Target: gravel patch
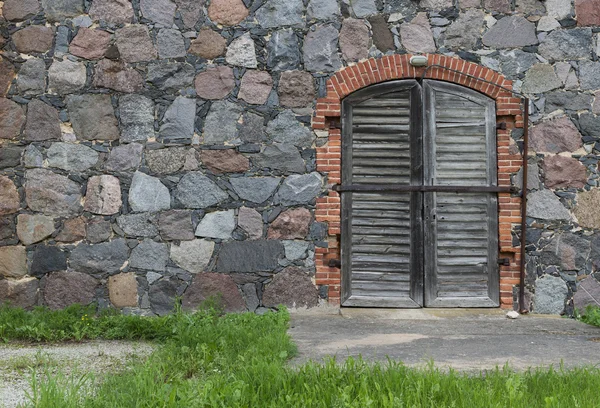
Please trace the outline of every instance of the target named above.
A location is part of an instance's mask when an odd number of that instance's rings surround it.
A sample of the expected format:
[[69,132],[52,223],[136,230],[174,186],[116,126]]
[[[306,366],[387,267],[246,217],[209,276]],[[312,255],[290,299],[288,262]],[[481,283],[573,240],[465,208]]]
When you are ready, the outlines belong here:
[[15,408],[26,401],[26,394],[30,389],[31,367],[46,368],[56,371],[60,370],[66,374],[73,372],[98,374],[102,375],[111,372],[115,372],[125,367],[127,363],[133,360],[146,358],[155,348],[152,344],[141,342],[111,341],[92,341],[84,343],[75,343],[51,345],[28,345],[12,344],[0,345],[0,408]]

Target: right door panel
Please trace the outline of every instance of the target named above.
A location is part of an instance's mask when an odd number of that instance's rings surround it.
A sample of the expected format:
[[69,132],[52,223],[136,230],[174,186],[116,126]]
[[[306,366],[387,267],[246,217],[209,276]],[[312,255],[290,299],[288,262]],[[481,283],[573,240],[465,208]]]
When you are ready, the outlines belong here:
[[477,187],[497,186],[495,127],[495,105],[494,101],[474,91],[452,84],[425,80],[424,85],[424,111],[425,123],[424,146],[424,185],[473,187],[474,192],[424,192],[424,227],[425,243],[424,272],[424,304],[429,307],[493,307],[499,304],[497,261],[497,199],[495,193],[476,192]]

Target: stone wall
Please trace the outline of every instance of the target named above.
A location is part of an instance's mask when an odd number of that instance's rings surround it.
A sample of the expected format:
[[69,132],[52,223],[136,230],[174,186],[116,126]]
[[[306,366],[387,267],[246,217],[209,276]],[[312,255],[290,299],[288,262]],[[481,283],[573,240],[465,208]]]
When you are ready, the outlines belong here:
[[[327,168],[318,173],[314,150],[327,144],[327,132],[314,132],[310,126],[317,98],[325,96],[327,79],[337,70],[362,59],[392,54],[431,53],[456,56],[497,70],[532,97],[527,287],[535,311],[557,313],[573,308],[571,300],[581,280],[589,289],[598,284],[590,278],[600,262],[600,188],[597,169],[600,134],[600,33],[600,0],[482,0],[211,0],[3,0],[0,24],[0,213],[0,298],[27,307],[40,303],[56,308],[95,301],[137,313],[167,313],[179,296],[187,309],[216,293],[221,293],[227,310],[261,310],[283,303],[293,306],[315,306],[329,296],[329,285],[314,286],[315,252],[327,245],[327,224],[315,219],[316,198],[327,195]],[[521,147],[522,132],[514,131],[511,147],[516,154]]]

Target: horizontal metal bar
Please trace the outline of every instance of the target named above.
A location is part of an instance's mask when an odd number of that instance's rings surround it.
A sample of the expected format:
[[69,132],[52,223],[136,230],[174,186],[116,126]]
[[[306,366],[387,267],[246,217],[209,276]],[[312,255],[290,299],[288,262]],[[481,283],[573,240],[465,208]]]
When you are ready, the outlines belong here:
[[519,193],[520,190],[516,187],[482,186],[456,186],[436,185],[432,186],[416,185],[379,184],[353,184],[345,185],[335,184],[332,189],[338,192],[446,192],[469,193]]

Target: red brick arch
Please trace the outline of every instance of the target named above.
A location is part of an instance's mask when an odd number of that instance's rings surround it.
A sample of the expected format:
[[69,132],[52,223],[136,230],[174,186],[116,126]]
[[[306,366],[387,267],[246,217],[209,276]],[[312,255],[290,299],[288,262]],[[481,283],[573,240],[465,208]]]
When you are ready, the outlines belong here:
[[[340,237],[340,196],[330,186],[341,182],[341,130],[339,125],[343,98],[358,90],[377,83],[400,79],[421,78],[426,67],[413,67],[409,64],[410,54],[368,59],[341,69],[328,79],[325,97],[318,99],[312,122],[313,129],[327,138],[327,143],[316,150],[317,171],[327,176],[328,195],[317,200],[315,215],[316,221],[328,223],[327,247],[316,248],[316,285],[328,287],[329,304],[340,304],[341,272],[339,268],[329,266],[329,261],[340,259],[339,247]],[[436,65],[454,70],[458,73],[437,67],[428,69],[425,78],[434,79],[459,84],[483,93],[496,101],[496,122],[506,124],[505,129],[497,130],[498,186],[510,186],[510,176],[521,168],[522,157],[511,141],[510,133],[513,128],[523,127],[521,100],[502,88],[512,89],[512,81],[489,68],[453,57],[431,54],[427,56],[429,66]],[[500,298],[502,307],[513,308],[513,287],[519,283],[520,247],[513,246],[512,237],[513,226],[520,224],[521,204],[520,197],[505,193],[499,193],[499,258],[509,258],[509,265],[500,267]]]

